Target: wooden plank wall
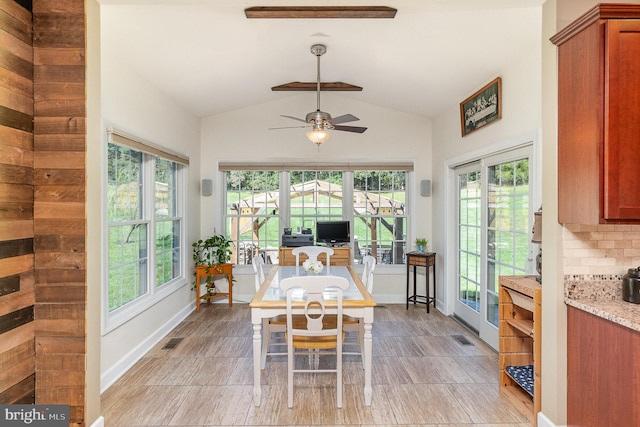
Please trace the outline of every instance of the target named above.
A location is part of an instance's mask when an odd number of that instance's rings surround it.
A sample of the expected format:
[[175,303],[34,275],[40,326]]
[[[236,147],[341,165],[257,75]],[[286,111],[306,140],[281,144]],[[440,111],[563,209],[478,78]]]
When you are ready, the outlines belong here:
[[33,113],[34,109],[33,84],[32,13],[12,0],[0,0],[0,404],[35,403],[35,333],[34,310],[35,301],[34,248],[34,190]]
[[85,97],[85,29],[84,0],[33,0],[34,89],[34,230],[36,299],[35,306],[36,332],[36,403],[51,404],[70,404],[70,426],[84,426],[85,401],[86,311],[85,196],[85,125],[86,120]]
[[84,426],[85,401],[86,309],[85,202],[85,27],[84,0],[36,0],[32,2],[0,0],[0,403],[70,404],[70,426]]

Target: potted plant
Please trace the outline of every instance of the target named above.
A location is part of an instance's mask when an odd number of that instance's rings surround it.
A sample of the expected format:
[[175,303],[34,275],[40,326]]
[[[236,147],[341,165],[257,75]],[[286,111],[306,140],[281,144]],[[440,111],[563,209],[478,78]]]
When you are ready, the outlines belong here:
[[215,267],[221,264],[228,263],[232,254],[231,247],[231,241],[221,234],[215,234],[207,239],[200,239],[193,243],[192,242],[193,252],[192,256],[195,266],[207,265],[207,269],[204,272],[208,274],[206,280],[207,293],[211,294],[217,292],[213,278],[216,274],[220,274],[220,270]]
[[423,253],[427,250],[428,239],[427,241],[427,239],[423,237],[418,237],[420,238],[416,238],[415,243],[417,247],[418,252]]

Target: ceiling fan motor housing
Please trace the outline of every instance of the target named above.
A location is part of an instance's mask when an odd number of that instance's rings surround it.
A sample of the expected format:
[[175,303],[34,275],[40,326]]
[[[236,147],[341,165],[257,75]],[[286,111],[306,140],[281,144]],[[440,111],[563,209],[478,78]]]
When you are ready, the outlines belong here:
[[332,118],[330,114],[319,110],[307,114],[305,119],[308,123],[312,124],[315,130],[322,129],[333,129],[334,127],[331,122]]

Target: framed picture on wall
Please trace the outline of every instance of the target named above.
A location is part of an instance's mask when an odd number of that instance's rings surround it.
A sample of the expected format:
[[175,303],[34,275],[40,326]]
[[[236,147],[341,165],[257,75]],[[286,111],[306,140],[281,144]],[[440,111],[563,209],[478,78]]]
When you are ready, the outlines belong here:
[[461,103],[460,104],[460,109],[461,129],[463,137],[472,132],[500,119],[501,119],[502,111],[501,103],[502,99],[501,88],[501,78],[499,77],[490,82]]

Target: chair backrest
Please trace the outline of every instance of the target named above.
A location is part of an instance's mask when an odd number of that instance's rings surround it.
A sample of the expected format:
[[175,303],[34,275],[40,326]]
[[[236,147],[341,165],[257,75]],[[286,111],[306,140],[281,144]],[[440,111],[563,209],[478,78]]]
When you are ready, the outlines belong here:
[[364,267],[363,272],[361,278],[362,281],[365,285],[370,294],[372,293],[373,287],[373,275],[376,265],[376,258],[370,255],[365,255],[362,260],[362,263]]
[[296,258],[296,266],[300,266],[300,254],[306,254],[311,261],[317,261],[318,255],[322,254],[322,253],[326,254],[326,266],[330,266],[330,256],[334,254],[334,250],[330,247],[318,246],[303,246],[292,249],[292,253]]
[[254,270],[255,276],[255,288],[257,292],[260,287],[265,280],[264,269],[264,265],[265,263],[263,257],[260,255],[256,255],[252,260],[252,265]]
[[[287,316],[287,333],[291,343],[293,335],[312,336],[324,336],[337,335],[338,345],[341,344],[342,329],[342,309],[343,291],[349,287],[349,283],[346,278],[337,276],[295,276],[281,280],[279,287],[286,292]],[[331,296],[335,291],[336,311],[336,323],[330,322],[333,327],[334,323],[337,328],[323,329],[323,322],[326,316],[324,292],[331,287]],[[303,312],[306,322],[293,321],[293,293],[296,288],[301,288],[304,292],[300,293],[303,297]]]

